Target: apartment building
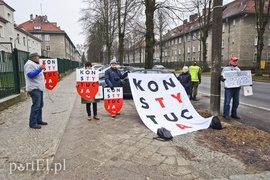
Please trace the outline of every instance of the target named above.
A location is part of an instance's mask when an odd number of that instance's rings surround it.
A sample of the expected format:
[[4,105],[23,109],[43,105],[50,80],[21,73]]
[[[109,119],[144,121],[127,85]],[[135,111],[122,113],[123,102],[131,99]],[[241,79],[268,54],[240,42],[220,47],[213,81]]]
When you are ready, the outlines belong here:
[[[236,0],[223,6],[223,15],[222,19],[223,23],[222,28],[222,66],[228,65],[230,56],[237,56],[239,59],[239,66],[244,69],[254,69],[256,65],[256,55],[257,37],[256,18],[255,20],[254,0]],[[198,19],[199,18],[198,14],[194,14],[189,17],[189,20],[184,20],[183,24],[170,30],[162,37],[162,41],[157,41],[157,42],[154,48],[154,60],[160,60],[160,56],[162,55],[162,62],[182,62],[182,64],[190,64],[193,60],[202,61],[202,46],[200,40],[200,27]],[[270,63],[270,25],[268,22],[264,35],[264,48],[262,52],[262,60],[266,60],[266,63]],[[212,28],[213,24],[211,24],[208,34],[209,34],[206,42],[207,48],[207,64],[211,66],[212,42]],[[204,15],[208,14],[207,8],[202,14]],[[129,49],[127,53],[132,54],[132,49]],[[160,44],[162,44],[162,52],[160,52]],[[134,54],[138,53],[136,50]]]
[[35,15],[34,17],[31,13],[30,18],[31,19],[19,25],[19,27],[24,29],[39,39],[42,40],[42,55],[53,58],[71,59],[72,60],[80,61],[80,58],[79,53],[71,40],[64,30],[62,30],[59,26],[58,27],[56,22],[50,22],[48,21],[48,17],[46,15],[42,16]]

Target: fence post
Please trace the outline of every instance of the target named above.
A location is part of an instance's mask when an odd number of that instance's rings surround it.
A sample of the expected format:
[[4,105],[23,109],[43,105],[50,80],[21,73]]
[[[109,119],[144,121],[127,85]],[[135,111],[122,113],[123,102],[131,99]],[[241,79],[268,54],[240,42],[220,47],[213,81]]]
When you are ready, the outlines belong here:
[[19,62],[18,51],[15,47],[12,54],[13,66],[14,78],[15,92],[15,93],[20,94],[20,87],[21,89],[20,85],[19,70]]

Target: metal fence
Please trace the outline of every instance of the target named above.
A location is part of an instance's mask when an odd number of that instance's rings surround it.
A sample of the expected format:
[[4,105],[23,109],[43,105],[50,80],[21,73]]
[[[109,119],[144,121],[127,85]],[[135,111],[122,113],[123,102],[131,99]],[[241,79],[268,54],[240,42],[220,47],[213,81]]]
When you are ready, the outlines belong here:
[[[27,61],[29,56],[29,52],[22,51],[15,49],[14,49],[12,53],[9,53],[4,51],[0,51],[0,99],[16,94],[19,94],[21,90],[25,87],[24,70],[24,65]],[[58,62],[58,67],[59,75],[60,75],[74,69],[82,66],[82,63],[75,61],[74,61],[67,59],[63,59],[57,58]]]

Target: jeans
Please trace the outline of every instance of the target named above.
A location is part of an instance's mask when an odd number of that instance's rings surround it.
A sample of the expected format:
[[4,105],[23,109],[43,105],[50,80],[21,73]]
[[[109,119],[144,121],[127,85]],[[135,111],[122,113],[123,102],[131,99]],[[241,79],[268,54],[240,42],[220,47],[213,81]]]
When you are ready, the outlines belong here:
[[223,115],[225,116],[229,116],[230,106],[231,99],[233,99],[232,106],[231,115],[233,116],[237,116],[237,109],[239,105],[239,98],[240,88],[225,88],[224,106],[223,111]]
[[[86,103],[86,108],[88,116],[91,116],[91,103]],[[95,117],[97,114],[97,103],[92,103],[93,105],[93,111]]]
[[36,89],[30,92],[29,93],[31,97],[32,101],[31,111],[30,113],[29,126],[36,126],[38,122],[39,123],[42,122],[42,109],[44,104],[43,101],[43,91],[41,91]]

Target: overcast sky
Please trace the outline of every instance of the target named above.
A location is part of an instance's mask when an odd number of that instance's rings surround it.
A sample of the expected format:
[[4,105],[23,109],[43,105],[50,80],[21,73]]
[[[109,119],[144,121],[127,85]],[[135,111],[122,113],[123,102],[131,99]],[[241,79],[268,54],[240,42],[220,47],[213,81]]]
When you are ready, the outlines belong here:
[[[47,15],[49,22],[56,22],[59,27],[66,32],[74,44],[74,45],[81,44],[85,43],[85,37],[82,32],[82,27],[78,21],[81,16],[80,11],[86,5],[80,0],[3,0],[15,10],[14,19],[17,24],[20,24],[29,20],[30,20],[30,14],[37,15]],[[223,0],[223,4],[233,1],[234,0]]]

